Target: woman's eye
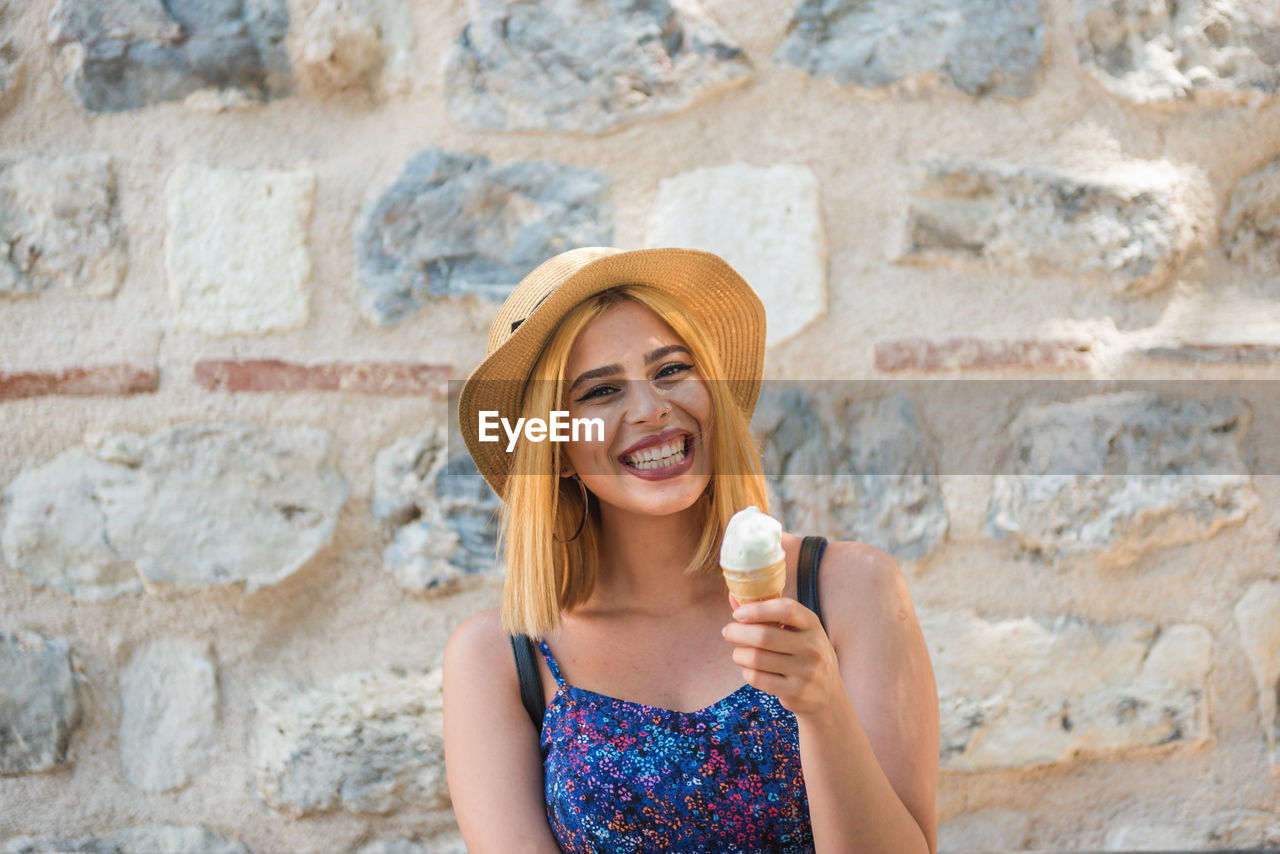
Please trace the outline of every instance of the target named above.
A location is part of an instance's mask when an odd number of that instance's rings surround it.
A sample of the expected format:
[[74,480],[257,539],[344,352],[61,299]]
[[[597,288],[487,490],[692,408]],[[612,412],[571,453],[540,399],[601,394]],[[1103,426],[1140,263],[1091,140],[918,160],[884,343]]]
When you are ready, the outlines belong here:
[[662,367],[658,372],[657,376],[660,378],[668,378],[690,370],[693,366],[683,363],[671,363]]
[[590,389],[577,399],[577,402],[581,402],[596,398],[604,397],[617,390],[613,385],[601,384]]

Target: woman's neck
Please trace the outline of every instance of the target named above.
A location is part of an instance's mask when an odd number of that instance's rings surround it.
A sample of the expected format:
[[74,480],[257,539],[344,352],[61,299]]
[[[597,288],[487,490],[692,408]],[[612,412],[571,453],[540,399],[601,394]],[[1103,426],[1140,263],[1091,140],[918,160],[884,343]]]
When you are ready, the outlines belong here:
[[612,610],[620,608],[654,614],[672,613],[696,601],[700,601],[720,586],[719,578],[686,574],[685,569],[694,556],[701,536],[704,517],[703,507],[699,504],[684,511],[666,516],[620,514],[605,505],[602,510],[599,562],[599,572],[590,603],[602,609]]

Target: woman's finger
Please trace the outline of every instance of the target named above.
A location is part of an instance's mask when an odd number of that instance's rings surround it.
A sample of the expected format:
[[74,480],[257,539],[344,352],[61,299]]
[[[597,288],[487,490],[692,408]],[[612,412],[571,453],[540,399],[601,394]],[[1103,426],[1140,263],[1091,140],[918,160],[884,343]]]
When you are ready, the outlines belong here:
[[816,615],[794,599],[779,597],[773,599],[743,604],[733,611],[734,620],[747,623],[774,623],[801,630],[812,628],[818,624]]
[[807,645],[807,641],[803,634],[793,630],[780,628],[775,624],[743,623],[730,623],[723,628],[722,633],[726,640],[739,646],[751,646],[786,654],[793,654],[803,651]]
[[776,674],[782,676],[791,675],[791,671],[798,667],[794,656],[752,646],[741,646],[734,649],[732,655],[733,661],[745,670],[754,670]]

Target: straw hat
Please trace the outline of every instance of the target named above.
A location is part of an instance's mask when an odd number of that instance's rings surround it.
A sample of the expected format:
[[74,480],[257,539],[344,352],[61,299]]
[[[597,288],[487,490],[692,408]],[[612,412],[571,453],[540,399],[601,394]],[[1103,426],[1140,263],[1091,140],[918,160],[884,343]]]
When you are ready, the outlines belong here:
[[625,251],[605,246],[574,249],[552,257],[527,275],[506,299],[491,326],[486,357],[467,379],[459,399],[459,425],[475,464],[497,494],[502,497],[511,462],[505,442],[479,442],[479,411],[495,411],[513,425],[519,416],[520,398],[533,366],[556,325],[578,302],[618,285],[641,283],[679,298],[706,333],[716,349],[732,395],[748,417],[754,409],[763,370],[766,319],[764,307],[753,289],[727,262],[713,254],[697,250],[668,248]]

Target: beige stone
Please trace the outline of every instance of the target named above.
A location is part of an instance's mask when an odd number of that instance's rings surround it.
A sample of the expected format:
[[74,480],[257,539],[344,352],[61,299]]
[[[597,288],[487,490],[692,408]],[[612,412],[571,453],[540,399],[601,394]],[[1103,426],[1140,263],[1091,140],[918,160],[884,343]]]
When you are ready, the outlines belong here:
[[282,690],[257,702],[254,761],[259,789],[269,806],[295,816],[341,808],[357,813],[389,813],[405,806],[440,807],[448,804],[443,762],[442,700],[439,670],[422,673],[364,672],[346,674],[321,687]]
[[413,60],[414,40],[413,4],[407,0],[289,0],[292,24],[287,42],[294,73],[302,87],[313,92],[322,93],[360,86],[383,96],[408,90],[423,79]]
[[1277,705],[1280,694],[1280,580],[1261,580],[1253,583],[1234,607],[1235,621],[1257,685],[1259,717],[1267,744],[1271,751],[1272,766],[1280,771],[1280,710]]
[[181,788],[191,782],[210,760],[216,745],[218,701],[217,671],[207,644],[182,638],[167,638],[154,641],[134,651],[119,678],[122,707],[119,731],[120,755],[126,778],[141,791],[156,793]]
[[827,249],[817,178],[809,167],[796,165],[750,166],[742,163],[689,171],[660,181],[658,199],[650,215],[644,244],[649,247],[673,246],[700,249],[718,254],[735,267],[760,295],[768,316],[767,343],[771,346],[793,336],[826,311]]
[[1196,747],[1210,738],[1206,689],[1212,639],[1208,631],[1199,625],[1181,624],[1162,627],[1139,621],[1100,625],[1077,617],[990,619],[959,612],[920,613],[936,676],[942,717],[942,768],[951,771],[973,771],[1068,762],[1076,758],[1113,756],[1160,747]]
[[303,565],[332,538],[349,487],[333,467],[333,449],[327,432],[303,426],[273,428],[227,422],[210,424],[188,423],[151,435],[120,432],[88,434],[84,447],[73,447],[46,464],[25,471],[6,489],[0,540],[6,561],[36,584],[63,590],[78,598],[96,600],[142,591],[143,586],[187,588],[240,584],[251,590],[280,583]]
[[1103,851],[1138,851],[1203,850],[1210,851],[1270,849],[1280,845],[1280,818],[1274,814],[1256,810],[1235,810],[1204,816],[1180,815],[1161,822],[1118,820],[1107,834]]
[[126,238],[119,217],[114,159],[105,154],[80,154],[53,158],[33,155],[7,155],[0,158],[0,295],[36,294],[52,286],[86,297],[111,297],[119,290],[127,268]]
[[175,168],[166,186],[168,221],[165,255],[170,297],[180,326],[215,336],[253,335],[298,328],[307,323],[311,264],[307,246],[307,228],[315,185],[314,175],[306,170],[245,170],[219,169],[187,164]]

